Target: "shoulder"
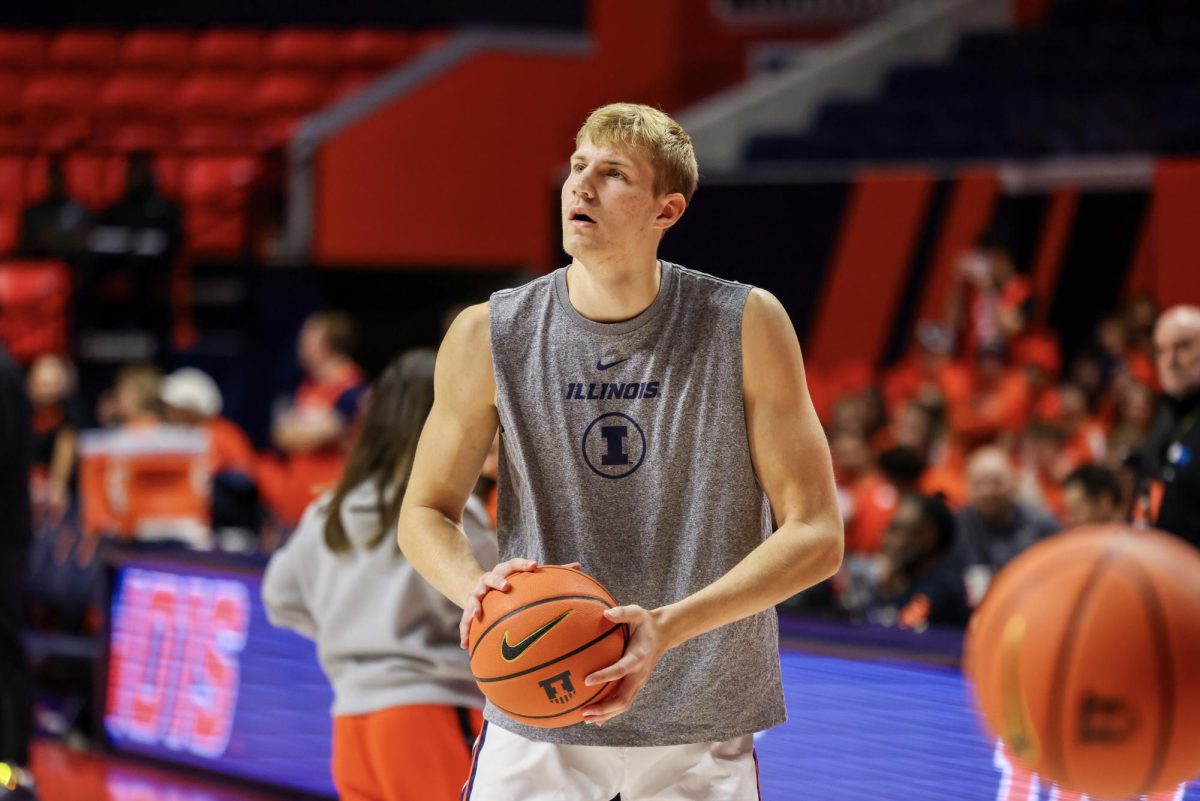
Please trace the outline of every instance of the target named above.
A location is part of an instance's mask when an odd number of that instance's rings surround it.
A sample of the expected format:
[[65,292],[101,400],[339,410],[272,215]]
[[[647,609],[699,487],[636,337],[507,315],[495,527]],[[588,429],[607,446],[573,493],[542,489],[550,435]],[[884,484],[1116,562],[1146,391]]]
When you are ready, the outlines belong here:
[[753,360],[762,358],[775,361],[780,358],[799,359],[799,342],[789,315],[779,300],[768,291],[758,288],[749,288],[745,297],[741,320],[743,347],[746,358]]
[[491,322],[491,302],[469,306],[461,312],[451,325],[444,338],[438,354],[435,370],[435,398],[454,398],[465,400],[478,396],[490,398],[494,395]]
[[786,323],[790,328],[790,318],[782,303],[769,291],[756,287],[749,287],[745,302],[743,317],[746,325],[756,325],[779,326]]
[[481,347],[486,348],[490,345],[491,333],[490,329],[491,301],[466,307],[455,319],[449,328],[443,341],[443,348],[448,348],[451,353],[474,350]]

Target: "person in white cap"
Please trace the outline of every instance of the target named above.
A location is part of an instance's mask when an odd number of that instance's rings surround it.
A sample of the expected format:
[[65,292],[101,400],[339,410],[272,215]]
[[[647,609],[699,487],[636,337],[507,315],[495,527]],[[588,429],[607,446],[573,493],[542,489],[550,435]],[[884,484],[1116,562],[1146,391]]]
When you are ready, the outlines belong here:
[[223,406],[223,397],[214,380],[204,372],[196,368],[184,367],[170,374],[162,382],[160,390],[164,419],[167,423],[204,429],[210,437],[212,466],[214,479],[213,522],[215,529],[224,525],[243,528],[256,528],[257,498],[253,480],[257,456],[247,434],[234,422],[219,415]]

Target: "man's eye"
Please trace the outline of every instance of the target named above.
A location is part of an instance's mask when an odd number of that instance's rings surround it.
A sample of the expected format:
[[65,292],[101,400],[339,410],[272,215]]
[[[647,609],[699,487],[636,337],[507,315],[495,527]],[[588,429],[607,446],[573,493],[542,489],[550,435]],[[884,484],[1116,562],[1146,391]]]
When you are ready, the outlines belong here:
[[581,163],[577,163],[572,166],[573,172],[581,172],[585,166]]
[[624,175],[620,172],[615,170],[609,173],[609,176],[617,178],[624,179]]

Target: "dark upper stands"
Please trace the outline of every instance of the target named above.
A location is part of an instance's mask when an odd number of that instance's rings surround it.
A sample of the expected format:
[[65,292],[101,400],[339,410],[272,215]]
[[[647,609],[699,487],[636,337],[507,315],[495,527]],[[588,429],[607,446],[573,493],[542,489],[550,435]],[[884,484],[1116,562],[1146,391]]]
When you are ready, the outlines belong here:
[[891,71],[877,100],[835,100],[823,106],[810,132],[761,134],[750,143],[746,156],[750,162],[938,158],[960,159],[1091,154],[1200,152],[1200,3],[1145,0],[1098,3],[1087,0],[1059,0],[1043,31],[977,33],[963,38],[951,62],[941,66],[902,66]]

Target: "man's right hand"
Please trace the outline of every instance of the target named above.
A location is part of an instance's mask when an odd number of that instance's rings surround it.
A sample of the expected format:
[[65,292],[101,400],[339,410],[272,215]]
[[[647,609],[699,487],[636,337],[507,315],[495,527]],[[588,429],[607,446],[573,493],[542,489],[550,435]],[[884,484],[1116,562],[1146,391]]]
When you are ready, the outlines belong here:
[[516,572],[530,572],[536,570],[538,564],[534,561],[521,558],[514,558],[498,564],[489,571],[482,574],[463,604],[463,612],[460,622],[460,647],[467,648],[471,621],[482,618],[482,599],[490,590],[507,591],[509,585],[505,577]]
[[[514,558],[498,564],[491,570],[482,574],[463,604],[463,612],[460,622],[460,647],[466,649],[468,646],[470,626],[473,620],[482,619],[482,599],[490,591],[495,590],[503,592],[508,590],[509,584],[505,577],[515,572],[534,572],[538,566],[537,562],[521,558]],[[562,566],[568,568],[578,570],[582,566],[577,562]]]

